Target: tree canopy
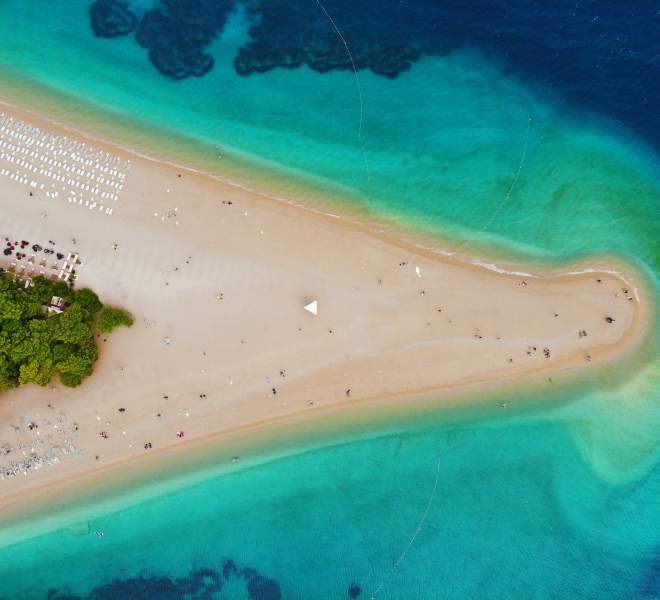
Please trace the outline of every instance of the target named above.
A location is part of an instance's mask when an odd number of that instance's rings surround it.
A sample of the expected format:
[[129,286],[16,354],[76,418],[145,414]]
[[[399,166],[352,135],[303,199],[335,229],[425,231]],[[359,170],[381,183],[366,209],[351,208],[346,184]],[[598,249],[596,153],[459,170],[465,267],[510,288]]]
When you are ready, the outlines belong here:
[[121,325],[129,327],[133,325],[133,320],[129,314],[120,309],[108,307],[103,307],[99,313],[98,324],[99,333],[108,333],[116,327]]
[[[75,387],[91,374],[99,354],[95,339],[96,330],[106,333],[118,325],[132,325],[132,318],[120,309],[104,308],[97,295],[90,289],[73,290],[63,282],[53,283],[42,277],[35,278],[32,285],[26,288],[12,274],[2,272],[0,276],[0,390],[6,390],[20,385],[32,383],[45,387],[56,375],[65,386]],[[46,308],[54,295],[63,299],[62,312],[50,314]]]

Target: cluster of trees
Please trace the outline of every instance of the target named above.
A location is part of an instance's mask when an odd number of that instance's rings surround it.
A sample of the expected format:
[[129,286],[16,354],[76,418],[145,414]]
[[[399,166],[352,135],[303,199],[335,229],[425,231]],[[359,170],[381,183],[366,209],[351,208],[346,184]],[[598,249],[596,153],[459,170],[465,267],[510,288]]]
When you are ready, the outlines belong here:
[[103,307],[100,312],[97,324],[99,332],[104,333],[108,333],[118,326],[125,326],[130,327],[133,323],[131,316],[123,310],[109,307]]
[[[123,311],[103,306],[96,294],[88,289],[74,290],[63,282],[53,283],[42,277],[35,278],[32,285],[25,288],[22,282],[9,273],[1,272],[0,277],[0,390],[6,390],[24,384],[33,383],[44,387],[56,375],[65,386],[75,387],[91,374],[99,353],[95,338],[96,331],[106,333],[118,325],[132,326],[132,318]],[[48,314],[46,307],[53,296],[61,297],[65,303],[63,313]]]

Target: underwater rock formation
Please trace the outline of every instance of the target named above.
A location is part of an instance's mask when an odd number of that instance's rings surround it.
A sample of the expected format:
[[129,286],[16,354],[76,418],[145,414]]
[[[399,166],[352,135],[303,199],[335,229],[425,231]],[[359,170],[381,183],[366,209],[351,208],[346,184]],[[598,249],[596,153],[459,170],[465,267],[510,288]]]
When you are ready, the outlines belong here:
[[414,4],[402,3],[397,0],[382,0],[378,3],[349,0],[326,0],[322,5],[314,2],[292,5],[290,0],[270,0],[248,4],[248,15],[252,23],[249,30],[251,39],[238,51],[234,63],[237,73],[243,75],[266,71],[275,67],[294,68],[304,64],[321,73],[336,70],[368,69],[377,74],[393,79],[408,68],[426,52],[448,49],[440,37],[433,35],[434,25],[433,20],[426,22],[423,18],[428,8],[425,1]]
[[240,569],[232,559],[224,559],[220,571],[207,567],[203,567],[189,572],[187,576],[173,579],[167,576],[146,574],[125,579],[116,579],[110,582],[93,588],[89,595],[82,597],[52,589],[48,593],[45,600],[181,600],[209,600],[217,596],[213,595],[221,591],[225,582],[232,579],[242,582],[250,600],[281,600],[280,586],[275,580],[262,575],[255,569],[247,567]]
[[137,43],[149,51],[149,59],[160,72],[174,80],[184,79],[191,76],[201,77],[214,67],[214,59],[205,50],[223,27],[227,16],[233,5],[232,0],[163,0],[159,6],[147,12],[140,23],[136,36]]
[[279,586],[275,580],[263,576],[253,569],[248,568],[238,571],[238,577],[246,581],[248,594],[251,600],[281,600],[281,592]]
[[648,600],[660,598],[660,550],[659,548],[655,555],[649,563],[649,564],[645,566],[643,577],[638,587],[639,598],[650,599]]
[[132,13],[128,7],[127,3],[121,0],[97,0],[90,5],[89,12],[92,28],[94,33],[97,37],[110,38],[125,35],[133,31],[137,25],[138,19],[136,15]]
[[91,26],[97,36],[112,37],[137,30],[136,40],[148,50],[151,61],[162,74],[175,80],[192,76],[201,77],[214,67],[214,60],[207,48],[222,31],[229,13],[239,5],[249,20],[249,37],[232,59],[239,76],[265,72],[275,68],[292,69],[306,65],[317,71],[364,69],[389,78],[397,77],[423,56],[441,56],[463,48],[477,48],[503,62],[519,77],[546,83],[582,107],[617,118],[660,148],[660,112],[648,109],[660,102],[660,63],[657,59],[657,17],[653,2],[632,3],[562,0],[537,4],[532,11],[528,0],[378,0],[308,0],[152,0],[144,18],[138,19],[127,7],[127,0],[98,0],[90,4]]

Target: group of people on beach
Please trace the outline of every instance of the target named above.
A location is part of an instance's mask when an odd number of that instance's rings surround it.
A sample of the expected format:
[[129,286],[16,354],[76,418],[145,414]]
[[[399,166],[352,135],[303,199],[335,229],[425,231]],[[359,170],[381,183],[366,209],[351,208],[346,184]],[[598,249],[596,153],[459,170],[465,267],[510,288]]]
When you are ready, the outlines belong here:
[[[79,450],[74,442],[77,438],[79,429],[77,423],[70,421],[65,413],[61,411],[51,416],[42,417],[38,414],[31,418],[20,417],[17,422],[10,425],[4,434],[13,437],[13,441],[6,441],[0,445],[0,480],[9,479],[22,475],[26,476],[44,466],[53,466],[59,464],[63,457],[79,454]],[[48,410],[55,411],[54,406],[49,403]]]

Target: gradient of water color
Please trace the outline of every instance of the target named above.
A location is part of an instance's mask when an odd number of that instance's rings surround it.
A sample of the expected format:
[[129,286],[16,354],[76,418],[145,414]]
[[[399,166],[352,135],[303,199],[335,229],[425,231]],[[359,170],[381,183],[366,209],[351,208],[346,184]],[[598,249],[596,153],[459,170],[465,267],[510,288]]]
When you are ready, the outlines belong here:
[[[76,96],[86,123],[142,123],[122,142],[158,153],[162,139],[178,140],[166,153],[213,169],[226,177],[254,177],[311,202],[309,190],[319,189],[402,223],[439,234],[453,248],[465,252],[487,249],[550,263],[596,252],[610,252],[630,260],[647,275],[652,292],[659,288],[660,177],[654,107],[640,98],[657,98],[657,43],[632,8],[621,23],[639,23],[634,44],[609,25],[600,30],[578,27],[567,38],[605,39],[604,46],[648,60],[647,77],[630,78],[625,68],[608,70],[607,87],[597,72],[606,67],[602,53],[571,49],[587,78],[570,87],[570,68],[551,70],[543,59],[543,47],[523,62],[514,37],[524,38],[539,15],[521,3],[510,3],[512,32],[498,47],[475,31],[449,54],[425,56],[393,80],[365,71],[336,70],[321,74],[306,67],[238,77],[232,58],[249,37],[243,12],[233,14],[210,50],[217,62],[207,76],[174,82],[160,74],[131,36],[102,41],[91,34],[86,1],[7,0],[0,6],[1,64],[19,85],[25,76]],[[179,578],[202,566],[221,572],[226,560],[276,582],[281,598],[345,598],[361,589],[359,597],[398,598],[660,598],[660,466],[660,371],[656,329],[635,368],[618,376],[604,389],[594,384],[567,392],[552,409],[540,390],[537,410],[498,418],[486,413],[448,422],[439,416],[426,426],[393,428],[312,450],[292,443],[291,455],[175,490],[78,525],[40,534],[0,550],[0,598],[45,598],[50,588],[83,596],[116,580],[130,580],[135,588],[154,584],[153,577]],[[230,572],[216,598],[249,598],[249,577]],[[546,33],[570,23],[563,1],[544,11]],[[326,5],[337,25],[350,17],[340,2]],[[612,7],[585,3],[598,19],[616,18]],[[512,407],[531,400],[514,394],[507,400]],[[53,114],[65,117],[67,108],[52,101]],[[130,3],[143,13],[156,2]],[[626,112],[622,95],[637,102]],[[239,160],[253,170],[231,169]]]

